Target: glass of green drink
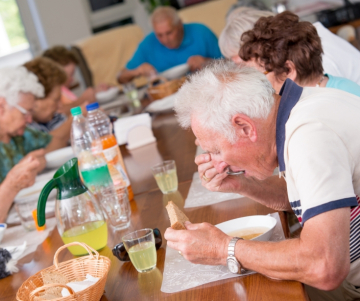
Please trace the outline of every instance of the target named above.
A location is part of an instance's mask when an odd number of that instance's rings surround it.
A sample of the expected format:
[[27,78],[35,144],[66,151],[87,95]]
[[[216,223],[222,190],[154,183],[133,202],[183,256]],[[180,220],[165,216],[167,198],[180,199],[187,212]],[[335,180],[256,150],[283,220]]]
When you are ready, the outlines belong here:
[[142,273],[147,272],[152,270],[156,267],[157,259],[154,234],[152,229],[147,228],[145,229],[139,230],[126,235],[122,239],[123,242],[132,263],[138,272]]
[[156,165],[151,168],[155,179],[159,187],[163,194],[168,194],[177,191],[178,187],[178,181],[176,169],[176,165],[174,160],[167,160],[169,161],[164,161],[163,163]]

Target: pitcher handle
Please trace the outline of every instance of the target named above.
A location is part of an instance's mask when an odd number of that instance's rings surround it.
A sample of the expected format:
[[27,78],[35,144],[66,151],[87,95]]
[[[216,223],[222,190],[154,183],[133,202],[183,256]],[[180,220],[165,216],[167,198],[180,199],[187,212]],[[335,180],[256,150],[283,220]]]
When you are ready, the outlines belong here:
[[40,227],[44,225],[46,220],[45,217],[45,209],[47,200],[49,195],[54,188],[57,187],[57,184],[55,179],[51,179],[44,187],[41,192],[38,200],[37,211],[37,218],[38,226]]

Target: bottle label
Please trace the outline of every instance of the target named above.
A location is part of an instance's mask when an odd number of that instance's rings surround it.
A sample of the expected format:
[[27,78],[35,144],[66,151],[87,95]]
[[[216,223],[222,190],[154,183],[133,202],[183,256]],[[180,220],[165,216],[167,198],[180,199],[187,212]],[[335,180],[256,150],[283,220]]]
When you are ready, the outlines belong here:
[[127,187],[130,186],[130,181],[121,163],[121,154],[118,145],[114,146],[103,150],[104,157],[109,165],[113,165],[120,174],[120,175],[125,182]]

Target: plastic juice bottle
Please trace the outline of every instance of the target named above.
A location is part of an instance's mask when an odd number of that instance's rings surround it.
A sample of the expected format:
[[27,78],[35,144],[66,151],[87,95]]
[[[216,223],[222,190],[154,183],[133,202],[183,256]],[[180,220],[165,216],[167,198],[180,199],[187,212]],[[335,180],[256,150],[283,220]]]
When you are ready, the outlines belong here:
[[[94,104],[87,105],[86,108],[88,112],[88,117],[87,119],[91,128],[95,132],[99,135],[102,144],[103,154],[108,164],[110,171],[111,176],[113,180],[116,189],[117,183],[121,183],[120,177],[127,187],[129,198],[130,201],[134,197],[130,182],[127,174],[124,163],[118,144],[114,135],[112,131],[112,125],[107,115],[100,110],[98,103],[92,103]],[[111,168],[112,165],[115,169]]]
[[96,195],[101,194],[102,190],[113,186],[112,180],[108,168],[107,161],[103,158],[101,140],[96,134],[91,131],[87,121],[81,113],[81,107],[77,107],[70,110],[74,118],[73,120],[71,132],[71,140],[73,149],[75,154],[78,158],[80,172],[84,182],[92,193]]

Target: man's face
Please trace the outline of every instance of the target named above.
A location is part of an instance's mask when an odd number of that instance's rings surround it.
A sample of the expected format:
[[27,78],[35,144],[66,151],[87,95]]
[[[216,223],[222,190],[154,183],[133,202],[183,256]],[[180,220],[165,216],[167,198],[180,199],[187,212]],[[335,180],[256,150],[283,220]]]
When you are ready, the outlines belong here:
[[34,106],[33,111],[33,117],[34,121],[41,123],[46,123],[52,120],[59,107],[60,100],[61,96],[61,86],[55,86],[53,89],[46,98],[42,99],[37,99]]
[[153,28],[156,36],[160,43],[164,45],[166,47],[170,49],[175,49],[179,47],[180,46],[183,39],[183,26],[181,22],[175,25],[173,23],[170,19],[164,19],[153,24]]
[[246,138],[239,138],[237,142],[234,144],[229,143],[227,139],[218,133],[212,132],[202,127],[196,119],[193,119],[191,127],[201,147],[211,155],[212,163],[219,174],[225,171],[229,168],[234,172],[243,170],[245,171],[244,175],[248,177],[250,176],[262,180],[272,175],[277,164],[276,157],[271,146],[272,144],[267,141],[262,142],[262,141],[253,142]]

